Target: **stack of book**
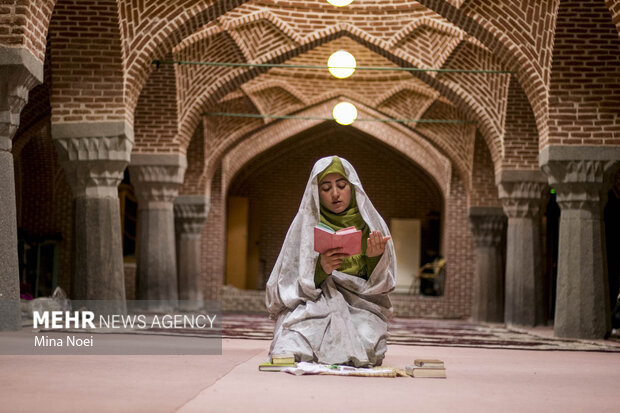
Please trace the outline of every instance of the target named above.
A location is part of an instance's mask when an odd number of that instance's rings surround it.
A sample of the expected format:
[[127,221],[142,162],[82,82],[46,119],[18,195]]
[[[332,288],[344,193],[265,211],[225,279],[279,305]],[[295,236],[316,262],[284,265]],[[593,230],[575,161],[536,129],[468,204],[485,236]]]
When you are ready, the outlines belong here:
[[259,365],[259,371],[280,371],[288,367],[296,367],[297,363],[295,362],[295,358],[293,353],[283,353],[281,354],[275,354],[271,356],[271,362],[266,362]]
[[415,378],[446,378],[446,371],[444,363],[442,360],[434,359],[414,359],[414,365],[406,366],[406,373]]

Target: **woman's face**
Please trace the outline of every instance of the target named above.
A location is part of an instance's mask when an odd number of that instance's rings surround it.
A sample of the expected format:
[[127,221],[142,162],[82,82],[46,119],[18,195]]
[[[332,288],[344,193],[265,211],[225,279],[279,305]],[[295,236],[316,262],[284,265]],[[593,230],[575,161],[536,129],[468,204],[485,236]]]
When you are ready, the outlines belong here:
[[347,179],[340,174],[336,173],[330,173],[324,177],[319,184],[319,195],[321,203],[327,208],[334,213],[340,213],[347,209],[350,203],[351,197],[351,186]]

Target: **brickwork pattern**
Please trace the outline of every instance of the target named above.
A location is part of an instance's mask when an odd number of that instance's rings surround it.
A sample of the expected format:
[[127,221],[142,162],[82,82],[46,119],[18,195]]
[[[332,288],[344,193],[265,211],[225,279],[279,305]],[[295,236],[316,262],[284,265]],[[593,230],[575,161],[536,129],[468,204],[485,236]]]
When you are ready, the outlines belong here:
[[567,1],[560,2],[556,32],[550,90],[549,111],[549,139],[541,139],[540,148],[551,144],[574,145],[616,145],[620,144],[620,64],[620,44],[617,30],[610,18],[610,12],[603,2],[591,0],[585,1]]
[[133,115],[140,92],[148,77],[153,70],[152,60],[162,58],[172,52],[172,48],[185,38],[223,14],[248,0],[183,0],[171,2],[145,2],[141,0],[118,0],[118,13],[123,42],[124,66],[126,75],[125,92],[124,96],[126,101],[128,114]]
[[[510,76],[506,74],[476,73],[439,73],[436,77],[455,91],[462,89],[467,92],[462,94],[468,101],[469,105],[480,119],[485,119],[479,126],[482,134],[486,137],[494,158],[498,159],[502,152],[502,146],[501,137],[503,133],[504,120]],[[461,42],[445,65],[451,69],[459,69],[504,70],[503,65],[487,50],[478,46],[471,42]]]
[[605,2],[610,11],[610,12],[612,16],[612,20],[616,26],[618,31],[618,35],[620,36],[620,0],[606,0]]
[[530,105],[523,91],[516,78],[512,77],[508,97],[508,105],[506,113],[505,141],[505,153],[502,161],[495,164],[496,169],[531,169],[538,170],[538,134],[536,128],[536,121]]
[[225,194],[222,193],[221,178],[221,167],[216,173],[212,182],[210,209],[204,226],[201,235],[201,267],[203,270],[201,283],[204,287],[204,298],[210,300],[215,300],[220,298],[221,288],[224,283],[225,266],[226,236],[225,232],[226,224],[226,205]]
[[454,24],[479,40],[507,67],[516,71],[518,80],[522,84],[536,115],[538,133],[542,137],[547,135],[547,119],[548,113],[547,100],[553,47],[555,19],[559,0],[548,1],[520,0],[513,0],[498,2],[490,2],[479,0],[466,2],[459,10],[440,0],[421,0],[420,2],[445,17]]
[[124,120],[128,118],[123,98],[123,62],[116,0],[104,0],[94,3],[77,0],[59,0],[54,9],[50,24],[49,48],[50,46],[51,84],[50,102],[52,109],[52,123]]
[[176,142],[177,132],[177,108],[175,67],[171,65],[163,65],[153,72],[142,90],[136,107],[134,125],[134,133],[135,139],[133,151],[141,153],[173,152],[177,146],[183,154],[187,148],[189,142]]
[[444,297],[445,315],[467,317],[471,314],[473,294],[473,279],[475,267],[475,256],[473,238],[469,224],[467,202],[467,191],[459,175],[453,171],[450,196],[446,203],[446,207],[444,223],[444,234],[442,238],[442,248],[443,254],[446,259],[446,277]]
[[[404,155],[427,171],[446,195],[449,187],[451,168],[449,160],[418,135],[410,132],[404,127],[394,124],[390,125],[380,122],[355,122],[353,128],[378,139]],[[292,119],[270,125],[234,147],[226,156],[223,161],[225,166],[224,177],[225,186],[229,182],[233,175],[255,156],[288,138],[302,133],[311,128],[322,123],[327,125],[331,123],[318,120],[307,121],[309,120]],[[327,101],[323,105],[301,113],[304,116],[314,116],[323,117],[328,116],[336,101]],[[359,117],[369,117],[376,114],[363,107],[358,107]],[[236,137],[232,135],[227,142],[231,145]],[[210,157],[217,160],[217,151]],[[210,179],[209,165],[207,167],[207,175]],[[344,133],[344,128],[340,128]]]
[[475,141],[473,167],[469,200],[469,206],[502,207],[498,195],[498,190],[495,181],[494,166],[487,146],[486,146],[482,137],[478,135]]
[[50,17],[56,0],[22,0],[18,1],[1,2],[0,6],[0,44],[25,48],[33,54],[36,59],[43,62],[46,46],[46,39]]
[[[471,125],[447,124],[433,124],[419,123],[416,128],[424,136],[429,138],[447,154],[453,163],[454,166],[468,181],[471,174],[471,170],[475,132],[475,128]],[[461,113],[457,108],[450,104],[442,101],[435,101],[426,112],[426,117],[433,119],[462,119],[463,117]]]
[[[376,55],[383,55],[388,59],[398,59],[406,65],[425,66],[399,48],[386,35],[390,31],[383,26],[381,32],[365,26],[366,22],[375,18],[367,16],[363,19],[342,16],[338,23],[331,24],[330,12],[321,10],[317,16],[323,17],[318,20],[304,18],[304,25],[296,24],[296,19],[308,14],[293,13],[289,16],[281,14],[287,7],[259,11],[253,4],[247,4],[222,17],[222,26],[232,34],[226,35],[216,26],[208,27],[201,36],[195,36],[194,43],[188,41],[179,47],[176,54],[181,60],[202,61],[207,60],[218,61],[220,51],[225,50],[229,61],[248,57],[248,44],[243,41],[254,36],[243,31],[253,22],[262,27],[269,27],[272,35],[267,38],[274,42],[272,49],[283,50],[279,55],[272,53],[262,56],[261,62],[301,64],[324,64],[329,54],[314,52],[323,46],[338,41],[345,36],[342,42],[357,43],[346,48],[362,59],[371,51]],[[187,78],[193,89],[183,93],[181,105],[184,109],[181,114],[180,134],[189,134],[199,122],[199,115],[218,98],[263,72],[266,69],[233,70],[225,77],[219,76],[225,71],[222,67],[184,66],[180,69],[187,73]],[[462,105],[465,112],[482,118],[482,124],[490,125],[485,129],[489,142],[504,134],[496,131],[498,122],[488,118],[498,113],[503,114],[508,77],[496,75],[487,89],[495,93],[497,89],[503,98],[496,99],[493,93],[479,93],[476,86],[488,81],[463,82],[456,87],[436,82],[432,85],[460,97],[457,104]],[[451,39],[445,49],[441,62],[454,50],[462,37],[462,33],[428,10],[417,8],[414,20],[397,34],[394,41],[402,43],[410,33],[421,31],[432,38],[428,41],[416,42],[417,47],[427,46],[424,51],[425,56],[437,56],[437,33],[441,32],[443,37]],[[383,91],[380,82],[371,82],[370,86],[365,85],[363,74],[357,75],[355,80],[341,81],[340,85],[350,94],[352,89],[358,90],[363,102],[370,105],[368,87]],[[311,84],[304,79],[310,93],[303,96],[315,96],[325,90],[334,91],[332,83]],[[463,50],[479,49],[479,43],[469,42]],[[428,81],[433,77],[421,74],[417,76]],[[376,79],[378,74],[366,73],[366,77]],[[499,80],[506,85],[494,89]],[[302,69],[295,78],[304,77]],[[462,59],[469,66],[472,60]],[[278,69],[273,69],[268,72],[277,74]],[[356,88],[349,87],[348,82],[354,84]],[[185,101],[191,102],[191,106],[186,105]],[[430,26],[432,30],[422,29]],[[333,45],[330,50],[337,49]],[[492,106],[486,107],[490,101]]]
[[184,177],[184,181],[179,192],[180,195],[197,195],[208,194],[210,189],[205,187],[201,182],[201,179],[204,173],[206,156],[205,149],[205,133],[202,124],[196,131],[187,150],[187,163],[188,165]]

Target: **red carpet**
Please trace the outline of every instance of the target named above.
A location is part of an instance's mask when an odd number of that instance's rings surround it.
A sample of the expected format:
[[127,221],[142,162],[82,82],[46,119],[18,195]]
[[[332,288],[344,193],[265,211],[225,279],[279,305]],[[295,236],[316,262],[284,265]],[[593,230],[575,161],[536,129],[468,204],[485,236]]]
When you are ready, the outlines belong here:
[[[476,324],[466,321],[458,320],[416,319],[394,318],[390,323],[388,344],[434,346],[487,348],[541,350],[586,351],[620,352],[620,340],[616,339],[591,341],[587,340],[565,339],[548,337],[524,331],[509,330],[499,325]],[[225,313],[222,317],[222,338],[272,340],[274,322],[266,316],[255,314],[245,314]]]

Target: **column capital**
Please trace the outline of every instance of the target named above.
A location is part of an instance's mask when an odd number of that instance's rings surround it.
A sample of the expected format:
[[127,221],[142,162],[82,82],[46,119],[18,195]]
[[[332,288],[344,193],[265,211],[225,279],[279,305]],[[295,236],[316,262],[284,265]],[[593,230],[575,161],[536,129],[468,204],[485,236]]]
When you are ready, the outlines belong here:
[[592,216],[600,216],[606,202],[607,192],[611,186],[611,179],[620,165],[620,147],[616,146],[611,147],[575,146],[551,146],[543,149],[539,160],[541,167],[548,177],[549,183],[557,192],[557,201],[563,212],[567,211],[582,210]]
[[470,207],[469,212],[469,218],[474,240],[476,247],[491,247],[498,246],[502,239],[503,233],[506,227],[506,218],[504,211],[501,207]]
[[132,183],[136,192],[140,209],[173,209],[173,203],[183,182],[185,171],[187,167],[187,161],[185,155],[176,153],[178,154],[132,154],[129,169]]
[[43,81],[43,62],[38,61],[26,48],[11,48],[0,45],[0,151],[10,151],[12,146],[11,141],[19,126],[21,112],[28,100],[28,92]]
[[533,170],[508,170],[500,172],[497,177],[496,182],[498,186],[499,197],[506,215],[510,218],[534,218],[539,217],[547,197],[546,196],[547,179],[541,171]]
[[99,122],[60,124],[53,124],[51,129],[54,142],[59,155],[60,162],[66,173],[68,181],[76,197],[118,197],[118,187],[123,177],[123,173],[129,161],[131,150],[133,146],[133,130],[128,123],[122,121],[118,122]]
[[209,210],[209,198],[204,195],[181,195],[176,198],[174,203],[175,227],[178,232],[182,234],[190,234],[199,235],[201,232],[207,217]]

